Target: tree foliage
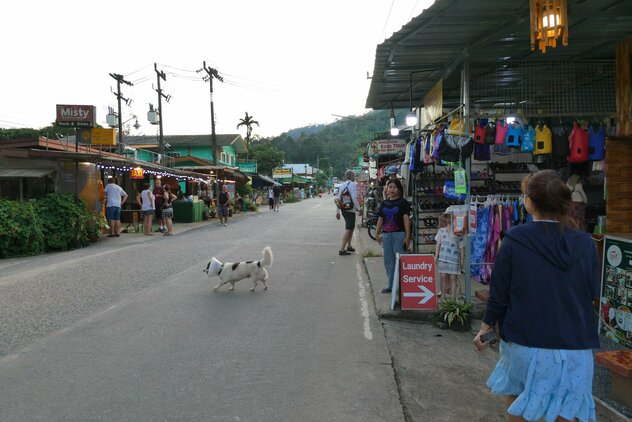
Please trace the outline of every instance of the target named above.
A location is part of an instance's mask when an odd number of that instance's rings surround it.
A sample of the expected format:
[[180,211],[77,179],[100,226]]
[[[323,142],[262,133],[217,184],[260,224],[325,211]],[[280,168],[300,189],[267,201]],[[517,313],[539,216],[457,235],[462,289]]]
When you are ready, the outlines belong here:
[[[307,163],[318,168],[329,176],[334,175],[341,177],[346,169],[357,165],[358,156],[363,155],[367,143],[375,139],[377,134],[389,132],[390,124],[390,111],[386,110],[368,112],[361,116],[349,116],[326,125],[315,125],[302,128],[293,129],[276,137],[266,138],[277,150],[285,152],[285,163]],[[396,119],[400,122],[404,120],[406,110],[396,110]]]
[[260,141],[252,144],[252,156],[257,163],[258,173],[271,176],[273,168],[281,166],[284,161],[284,153],[276,149],[270,141]]

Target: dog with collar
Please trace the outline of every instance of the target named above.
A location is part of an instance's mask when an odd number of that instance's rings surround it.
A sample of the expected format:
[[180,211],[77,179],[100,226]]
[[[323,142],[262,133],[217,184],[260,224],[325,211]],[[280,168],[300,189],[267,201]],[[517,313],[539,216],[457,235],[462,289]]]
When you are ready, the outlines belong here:
[[271,247],[267,246],[263,250],[263,258],[258,261],[245,261],[232,263],[228,262],[222,263],[213,256],[203,271],[210,277],[216,276],[220,279],[220,283],[213,289],[216,291],[225,284],[231,283],[230,291],[234,291],[235,283],[246,278],[251,278],[253,282],[253,287],[249,290],[253,292],[260,281],[264,286],[265,291],[268,287],[267,283],[268,275],[266,268],[272,264],[273,258]]

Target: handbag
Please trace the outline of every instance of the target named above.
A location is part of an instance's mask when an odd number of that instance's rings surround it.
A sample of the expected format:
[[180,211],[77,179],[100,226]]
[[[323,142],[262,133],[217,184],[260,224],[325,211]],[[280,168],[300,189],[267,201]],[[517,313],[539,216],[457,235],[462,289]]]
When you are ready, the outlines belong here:
[[441,160],[449,162],[458,162],[470,157],[473,152],[474,147],[474,143],[471,137],[459,135],[446,134],[444,137],[444,141],[440,144],[438,153]]

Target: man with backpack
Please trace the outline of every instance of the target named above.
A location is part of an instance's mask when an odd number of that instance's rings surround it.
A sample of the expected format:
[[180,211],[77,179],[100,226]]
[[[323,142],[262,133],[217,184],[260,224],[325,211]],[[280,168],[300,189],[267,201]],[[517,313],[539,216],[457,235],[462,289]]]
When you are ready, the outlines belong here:
[[356,220],[356,212],[360,213],[360,206],[357,197],[357,188],[355,180],[355,175],[354,171],[349,169],[345,173],[345,177],[346,181],[339,186],[338,199],[339,208],[337,211],[336,218],[339,219],[342,214],[345,222],[345,231],[342,238],[341,247],[339,251],[339,255],[348,255],[356,250],[351,245],[352,238]]

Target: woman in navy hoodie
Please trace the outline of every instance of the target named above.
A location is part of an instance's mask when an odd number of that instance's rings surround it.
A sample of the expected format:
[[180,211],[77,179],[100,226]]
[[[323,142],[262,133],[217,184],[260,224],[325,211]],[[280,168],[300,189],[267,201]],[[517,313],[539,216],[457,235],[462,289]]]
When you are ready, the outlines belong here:
[[534,217],[533,221],[513,228],[506,233],[498,252],[491,278],[490,294],[481,328],[474,340],[475,349],[480,352],[489,345],[489,341],[481,341],[481,336],[497,328],[501,338],[499,360],[487,383],[493,394],[504,395],[510,420],[578,420],[582,421],[595,420],[595,406],[592,396],[593,362],[592,349],[599,347],[596,318],[592,302],[599,297],[600,283],[599,259],[590,235],[567,227],[566,217],[571,201],[571,192],[558,174],[550,169],[528,175],[521,184],[527,211]]

